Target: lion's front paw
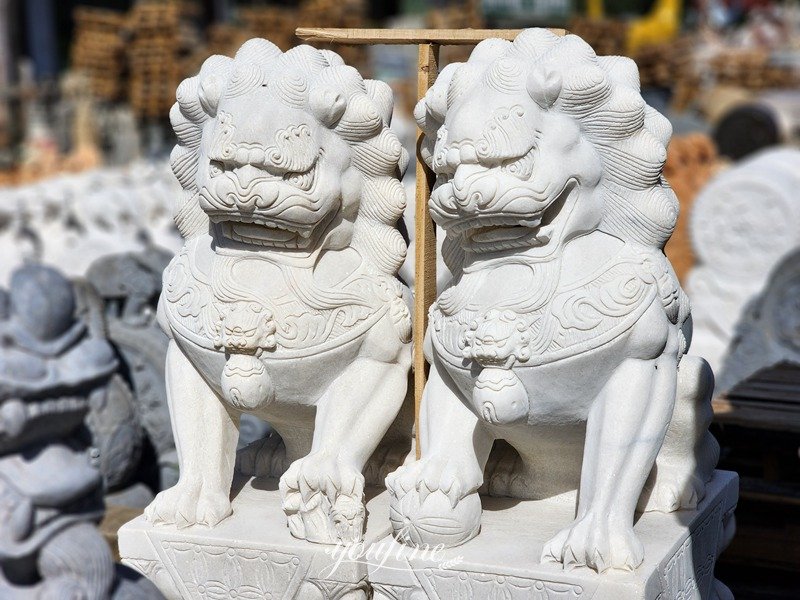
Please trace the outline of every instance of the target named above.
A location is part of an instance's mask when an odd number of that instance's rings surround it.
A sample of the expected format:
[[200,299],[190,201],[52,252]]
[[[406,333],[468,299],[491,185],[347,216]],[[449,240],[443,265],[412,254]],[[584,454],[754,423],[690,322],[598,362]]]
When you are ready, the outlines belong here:
[[455,508],[458,503],[469,494],[476,491],[482,482],[482,474],[477,466],[470,466],[461,461],[445,457],[435,456],[421,459],[409,465],[401,467],[386,478],[386,486],[390,493],[399,499],[412,491],[418,492],[420,503],[424,503],[428,496],[435,491],[442,492],[449,500],[451,507]]
[[633,571],[642,563],[645,550],[630,526],[613,525],[604,518],[599,518],[590,513],[559,533],[545,545],[541,558],[541,562],[555,562],[563,564],[564,568],[589,567],[601,573],[611,568]]
[[154,524],[173,524],[180,528],[198,524],[214,527],[231,514],[232,510],[228,494],[222,491],[212,491],[207,489],[198,481],[184,480],[167,490],[160,492],[145,510],[145,517]]
[[294,462],[280,480],[283,507],[291,533],[296,537],[317,543],[357,542],[362,540],[365,519],[364,498],[364,477],[358,470],[345,464],[329,453],[318,452]]

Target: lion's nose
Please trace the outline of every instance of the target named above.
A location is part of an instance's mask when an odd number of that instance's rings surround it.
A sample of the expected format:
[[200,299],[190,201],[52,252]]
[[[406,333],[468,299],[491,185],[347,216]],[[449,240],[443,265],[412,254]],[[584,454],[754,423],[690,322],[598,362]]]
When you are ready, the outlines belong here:
[[247,164],[233,169],[233,173],[237,180],[238,188],[239,186],[241,192],[246,192],[254,180],[258,178],[261,174],[260,169],[249,164]]
[[482,208],[490,204],[497,194],[497,182],[494,176],[483,167],[479,165],[468,165],[462,164],[456,171],[452,181],[453,187],[453,194],[458,204],[465,207],[471,204],[476,208]]

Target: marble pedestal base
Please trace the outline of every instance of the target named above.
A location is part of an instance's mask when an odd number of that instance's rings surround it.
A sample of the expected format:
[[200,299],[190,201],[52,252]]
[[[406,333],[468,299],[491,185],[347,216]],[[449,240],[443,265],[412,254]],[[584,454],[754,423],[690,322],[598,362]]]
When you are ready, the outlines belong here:
[[375,592],[374,600],[448,600],[453,599],[476,600],[578,600],[683,600],[730,597],[727,589],[713,579],[714,564],[719,551],[726,546],[734,526],[731,517],[738,498],[738,476],[732,472],[716,471],[705,498],[696,511],[682,511],[670,514],[648,513],[638,518],[635,529],[645,546],[645,562],[636,572],[609,571],[601,575],[584,568],[565,571],[560,565],[539,563],[539,559],[544,543],[573,520],[573,507],[546,501],[522,501],[499,498],[483,498],[482,529],[478,536],[462,546],[435,553],[435,560],[414,558],[397,559],[398,543],[389,537],[378,543],[388,545],[392,558],[381,567],[370,565],[368,578]]
[[725,590],[713,577],[714,562],[732,533],[732,514],[738,498],[738,478],[734,473],[717,471],[698,510],[668,514],[648,513],[640,517],[634,527],[645,547],[645,563],[634,573],[611,571],[601,575],[587,569],[564,570],[558,565],[538,563],[543,544],[572,520],[573,507],[548,501],[523,501],[501,498],[483,498],[482,532],[463,546],[423,556],[396,542],[390,535],[387,492],[373,489],[367,504],[368,518],[364,549],[353,553],[354,562],[333,551],[334,547],[299,541],[290,535],[280,505],[277,480],[252,480],[241,486],[233,501],[234,516],[212,529],[198,526],[180,529],[170,526],[153,526],[140,516],[119,530],[119,547],[123,563],[143,573],[160,588],[168,600],[208,600],[226,598],[245,600],[367,600],[372,589],[374,600],[585,600],[682,600],[726,597]]
[[[369,596],[366,563],[344,561],[338,565],[331,546],[311,543],[291,537],[282,508],[276,479],[258,479],[234,484],[233,515],[213,529],[201,526],[178,529],[173,526],[154,526],[142,517],[132,520],[119,530],[119,546],[122,562],[142,573],[157,585],[168,600],[215,600],[219,599],[256,600],[268,599],[277,600],[366,600]],[[390,531],[387,493],[383,490],[368,490],[366,545],[388,536]]]

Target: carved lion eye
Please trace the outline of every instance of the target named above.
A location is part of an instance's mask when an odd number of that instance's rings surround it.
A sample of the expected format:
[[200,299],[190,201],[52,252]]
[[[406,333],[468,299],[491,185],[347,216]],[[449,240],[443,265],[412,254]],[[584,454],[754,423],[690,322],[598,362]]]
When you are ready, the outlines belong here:
[[287,183],[304,191],[309,191],[314,183],[314,177],[315,169],[313,168],[304,173],[300,173],[290,172],[285,174],[283,178]]
[[215,177],[221,175],[224,171],[224,166],[222,162],[214,160],[211,160],[209,164],[209,172],[211,177]]
[[534,151],[533,149],[519,159],[504,162],[501,168],[503,172],[523,180],[528,180],[532,175],[534,159],[533,158]]

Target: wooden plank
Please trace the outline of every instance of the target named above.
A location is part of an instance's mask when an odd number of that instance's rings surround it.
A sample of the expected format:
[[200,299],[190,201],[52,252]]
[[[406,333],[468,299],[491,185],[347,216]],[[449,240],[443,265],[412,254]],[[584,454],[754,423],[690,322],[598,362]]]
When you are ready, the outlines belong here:
[[765,400],[750,401],[722,396],[713,399],[714,421],[721,423],[770,430],[781,431],[800,432],[800,407],[786,403],[763,401]]
[[106,508],[106,512],[102,521],[99,526],[100,532],[109,545],[115,561],[119,561],[120,558],[118,546],[118,531],[120,527],[129,521],[139,516],[143,513],[143,509],[109,504]]
[[[519,29],[370,29],[348,28],[316,28],[298,27],[295,32],[296,37],[308,42],[350,44],[356,45],[367,44],[383,44],[398,45],[405,44],[436,45],[473,45],[489,38],[497,38],[512,40],[523,30]],[[549,30],[557,35],[562,36],[568,32],[564,29],[554,29]]]
[[[428,209],[428,203],[435,176],[421,158],[420,147],[423,137],[422,129],[417,130],[416,164],[415,229],[414,362],[414,382],[416,445],[416,453],[418,460],[421,455],[420,420],[420,406],[429,368],[425,360],[423,351],[424,337],[428,321],[428,309],[436,299],[436,245],[435,228]],[[418,98],[422,98],[433,84],[438,73],[439,46],[435,44],[420,44],[418,48],[417,90]]]

